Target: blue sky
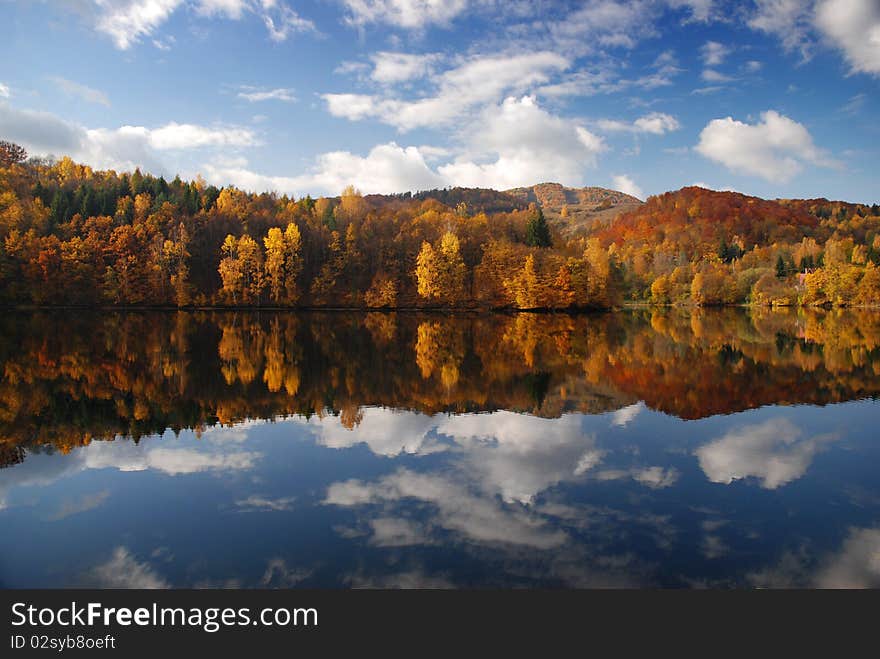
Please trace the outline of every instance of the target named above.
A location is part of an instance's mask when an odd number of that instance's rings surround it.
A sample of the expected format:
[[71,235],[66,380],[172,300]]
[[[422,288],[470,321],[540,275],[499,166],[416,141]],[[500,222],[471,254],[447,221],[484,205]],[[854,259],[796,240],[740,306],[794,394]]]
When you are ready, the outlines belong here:
[[69,154],[98,168],[130,169],[136,166],[171,177],[200,175],[212,183],[301,195],[337,194],[350,182],[365,192],[390,192],[456,185],[507,188],[546,181],[617,188],[643,197],[694,183],[769,197],[824,197],[863,202],[880,202],[880,0],[587,0],[580,2],[469,0],[0,0],[0,137],[22,143],[34,154]]

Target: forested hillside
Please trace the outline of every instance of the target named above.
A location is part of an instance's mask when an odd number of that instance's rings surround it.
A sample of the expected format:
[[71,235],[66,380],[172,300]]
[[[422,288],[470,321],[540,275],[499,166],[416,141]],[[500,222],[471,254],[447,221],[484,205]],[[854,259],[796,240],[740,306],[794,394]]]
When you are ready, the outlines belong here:
[[[650,198],[645,205],[620,193],[587,188],[576,192],[550,184],[508,192],[457,189],[391,196],[363,196],[351,187],[337,198],[299,198],[216,187],[199,180],[166,179],[139,172],[95,171],[68,158],[55,162],[29,158],[13,144],[0,144],[0,303],[49,305],[294,306],[379,308],[424,307],[551,309],[611,307],[627,301],[704,305],[746,303],[764,304],[867,305],[880,304],[880,207],[819,200],[772,201],[692,187]],[[576,230],[566,230],[564,206],[553,223],[545,217],[557,195],[577,194],[583,205],[629,206],[629,211]]]

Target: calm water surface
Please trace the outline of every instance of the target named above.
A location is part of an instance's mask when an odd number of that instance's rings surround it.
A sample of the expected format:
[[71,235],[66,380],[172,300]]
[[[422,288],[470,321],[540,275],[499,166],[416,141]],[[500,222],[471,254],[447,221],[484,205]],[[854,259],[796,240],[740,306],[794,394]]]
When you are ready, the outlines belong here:
[[880,314],[849,312],[725,312],[636,311],[592,316],[376,314],[170,313],[3,313],[0,331],[0,587],[605,587],[879,587],[880,572]]

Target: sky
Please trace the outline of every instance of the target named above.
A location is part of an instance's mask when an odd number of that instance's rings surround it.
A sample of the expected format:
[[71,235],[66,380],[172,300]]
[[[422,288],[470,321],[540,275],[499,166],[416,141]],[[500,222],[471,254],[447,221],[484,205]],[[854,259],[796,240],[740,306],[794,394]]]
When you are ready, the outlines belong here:
[[171,178],[201,176],[210,183],[299,196],[336,195],[349,183],[368,194],[459,186],[505,189],[545,182],[614,188],[642,198],[693,184],[767,197],[831,198],[866,203],[880,202],[880,0],[585,0],[578,2],[505,0],[0,0],[0,138],[23,144],[32,155],[69,155],[98,169],[143,170]]

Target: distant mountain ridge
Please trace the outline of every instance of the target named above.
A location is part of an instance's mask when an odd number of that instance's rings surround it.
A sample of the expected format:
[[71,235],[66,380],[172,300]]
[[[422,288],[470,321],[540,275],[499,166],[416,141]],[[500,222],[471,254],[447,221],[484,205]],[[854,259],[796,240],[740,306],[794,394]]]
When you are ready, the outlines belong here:
[[488,188],[461,188],[437,189],[399,195],[368,195],[367,199],[378,202],[390,199],[414,199],[419,200],[434,199],[454,209],[463,202],[470,213],[481,212],[490,213],[519,211],[534,203],[541,208],[551,226],[564,236],[569,237],[585,233],[601,225],[608,225],[617,215],[634,210],[643,204],[639,199],[619,191],[594,186],[579,188],[567,187],[551,181],[530,186],[499,191]]
[[514,188],[505,191],[506,193],[529,202],[535,202],[546,208],[559,209],[567,205],[615,206],[628,203],[641,204],[641,200],[619,191],[595,186],[579,188],[566,187],[558,183],[546,182],[527,187]]
[[695,186],[689,186],[652,196],[646,202],[618,215],[612,222],[601,228],[594,234],[606,243],[616,243],[620,245],[659,245],[668,239],[682,245],[690,244],[694,249],[698,243],[716,244],[720,241],[736,237],[747,247],[785,242],[796,242],[805,236],[818,237],[824,242],[835,230],[836,222],[826,222],[833,217],[841,219],[859,214],[868,214],[870,209],[864,205],[824,199],[779,199],[769,200],[732,191],[717,191]]
[[620,214],[634,210],[644,204],[641,200],[619,191],[598,187],[569,188],[557,183],[542,183],[529,187],[512,189],[505,192],[526,203],[533,202],[541,207],[550,224],[566,237],[570,237],[590,231],[598,225],[607,225]]

